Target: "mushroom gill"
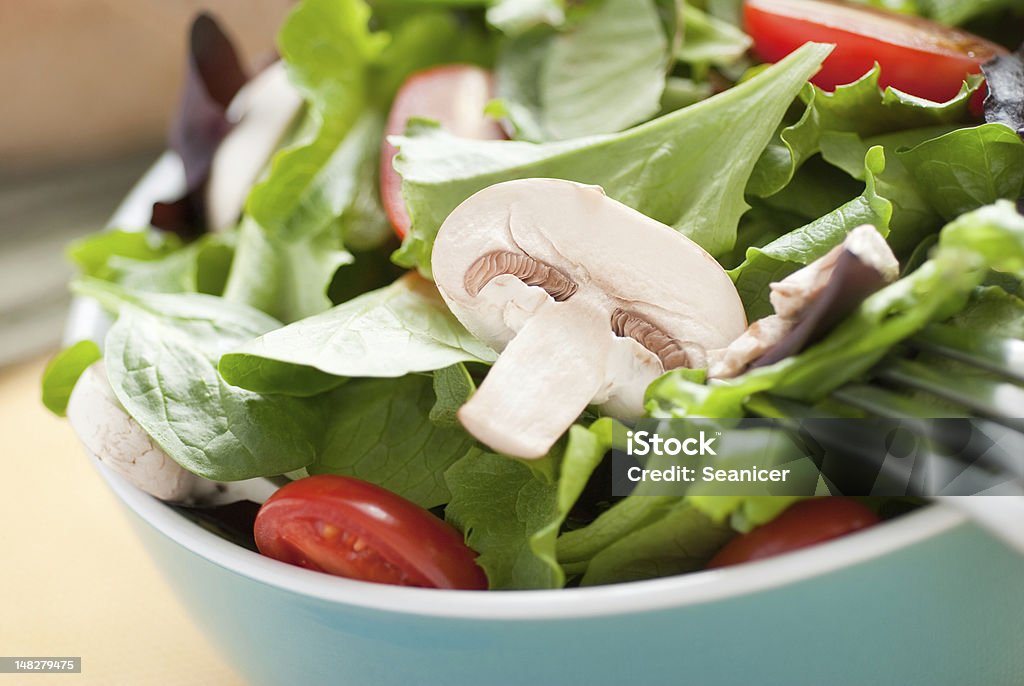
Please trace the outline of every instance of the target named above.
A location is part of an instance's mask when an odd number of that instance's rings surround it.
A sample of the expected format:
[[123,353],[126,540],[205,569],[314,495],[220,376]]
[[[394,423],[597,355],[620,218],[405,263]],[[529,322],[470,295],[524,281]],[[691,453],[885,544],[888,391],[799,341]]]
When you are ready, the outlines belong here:
[[465,276],[465,288],[468,293],[475,297],[485,285],[497,276],[506,274],[514,276],[528,285],[541,287],[557,302],[563,302],[575,294],[578,287],[574,281],[557,269],[525,254],[508,251],[493,251],[479,257],[468,269]]
[[692,353],[700,356],[694,345],[681,342],[673,338],[653,323],[621,308],[616,308],[611,315],[611,326],[615,335],[633,339],[658,357],[665,371],[681,367],[693,366]]

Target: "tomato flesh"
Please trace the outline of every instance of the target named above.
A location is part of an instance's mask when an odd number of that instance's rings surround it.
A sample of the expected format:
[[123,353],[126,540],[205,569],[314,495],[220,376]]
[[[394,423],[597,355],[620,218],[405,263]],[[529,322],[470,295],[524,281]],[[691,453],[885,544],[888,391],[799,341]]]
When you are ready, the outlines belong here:
[[479,590],[488,588],[486,577],[475,561],[476,553],[466,546],[460,533],[431,513],[387,490],[354,478],[331,475],[317,475],[295,481],[281,488],[268,499],[257,514],[254,531],[257,546],[261,553],[284,562],[342,577],[386,584],[432,588]]
[[774,556],[840,537],[877,524],[880,520],[875,513],[855,500],[839,497],[822,497],[797,502],[772,521],[732,540],[723,547],[708,564],[708,568],[724,567]]
[[451,64],[432,68],[413,74],[401,86],[393,102],[385,128],[385,137],[382,143],[380,167],[380,190],[383,207],[397,235],[403,239],[412,224],[401,194],[401,176],[392,168],[397,149],[387,141],[387,136],[404,134],[408,118],[421,117],[436,120],[447,131],[459,137],[479,139],[500,139],[505,137],[498,123],[484,115],[484,107],[494,94],[493,76],[488,71],[476,66],[463,64]]
[[1003,47],[964,31],[947,27],[930,21],[836,0],[746,0],[744,7],[745,28],[754,40],[754,52],[764,61],[775,63],[807,42],[834,43],[836,47],[812,82],[826,90],[858,80],[878,63],[881,67],[880,86],[891,86],[912,95],[938,102],[948,101],[957,95],[967,75],[980,73],[982,64],[1007,51]]

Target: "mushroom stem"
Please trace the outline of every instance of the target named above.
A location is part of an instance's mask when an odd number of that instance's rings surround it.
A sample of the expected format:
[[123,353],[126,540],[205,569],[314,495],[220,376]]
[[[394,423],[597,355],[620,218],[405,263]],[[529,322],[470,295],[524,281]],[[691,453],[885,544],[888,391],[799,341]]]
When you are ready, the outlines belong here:
[[[600,308],[582,297],[560,303],[549,301],[536,312],[504,350],[478,390],[458,412],[459,419],[470,433],[495,451],[523,458],[539,458],[547,453],[569,425],[576,420],[602,387],[611,341],[607,318]],[[573,331],[573,336],[564,337],[565,331]],[[537,366],[537,360],[544,360],[544,366]]]

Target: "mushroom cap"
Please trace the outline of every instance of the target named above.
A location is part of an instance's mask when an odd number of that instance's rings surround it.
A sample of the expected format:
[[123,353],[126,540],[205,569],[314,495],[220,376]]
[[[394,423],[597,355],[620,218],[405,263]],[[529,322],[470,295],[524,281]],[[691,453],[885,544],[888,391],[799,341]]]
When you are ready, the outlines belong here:
[[283,62],[278,61],[265,69],[242,88],[231,103],[228,113],[238,119],[237,124],[219,145],[213,157],[206,194],[206,209],[208,224],[215,231],[229,229],[236,224],[243,209],[250,190],[262,173],[303,105],[302,96],[289,81]]
[[675,230],[608,197],[600,187],[556,179],[525,179],[496,184],[474,194],[451,213],[438,232],[432,257],[432,270],[439,289],[452,311],[469,330],[500,352],[514,336],[521,321],[551,296],[511,275],[496,276],[476,297],[466,289],[465,276],[479,256],[498,251],[521,253],[555,268],[605,302],[609,314],[619,308],[641,316],[677,340],[695,343],[707,349],[724,347],[746,329],[745,310],[730,278],[710,254]]
[[67,409],[68,420],[87,452],[140,489],[162,500],[175,501],[186,501],[205,480],[187,471],[170,458],[120,405],[107,379],[103,362],[97,362],[85,370],[76,384],[70,397]]
[[706,350],[725,346],[745,330],[745,311],[731,279],[712,257],[687,237],[607,197],[599,187],[554,179],[527,179],[496,184],[475,194],[452,212],[440,228],[433,250],[432,268],[438,290],[456,317],[473,333],[502,353],[475,394],[459,409],[459,418],[470,433],[497,451],[524,458],[542,457],[589,404],[601,404],[608,413],[624,418],[642,414],[645,388],[668,367],[704,365]]

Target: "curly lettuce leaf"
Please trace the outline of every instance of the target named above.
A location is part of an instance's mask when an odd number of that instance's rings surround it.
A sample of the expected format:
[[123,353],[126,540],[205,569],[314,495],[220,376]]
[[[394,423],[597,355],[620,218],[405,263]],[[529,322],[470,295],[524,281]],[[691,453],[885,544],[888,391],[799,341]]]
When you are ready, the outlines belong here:
[[877,66],[855,82],[838,87],[831,93],[809,83],[800,94],[806,108],[797,123],[785,126],[775,135],[754,170],[748,190],[753,195],[764,197],[773,195],[786,187],[802,164],[820,151],[821,137],[827,132],[850,132],[866,138],[892,132],[934,126],[963,123],[970,120],[970,101],[982,81],[980,77],[970,76],[956,97],[944,103],[937,103],[909,95],[893,88],[880,89],[879,82],[881,68]]
[[810,43],[747,82],[707,100],[618,134],[539,144],[520,142],[462,140],[427,125],[414,126],[407,136],[392,139],[401,150],[395,166],[403,177],[403,194],[414,224],[395,260],[404,266],[416,267],[428,275],[433,241],[440,224],[457,205],[478,190],[501,181],[532,177],[561,178],[603,186],[608,195],[683,232],[714,254],[728,251],[734,243],[738,220],[747,207],[742,194],[754,164],[795,96],[832,48]]
[[895,254],[902,259],[910,256],[925,238],[936,235],[943,224],[943,219],[918,190],[916,180],[896,153],[954,130],[946,125],[899,132],[863,139],[855,133],[841,132],[825,132],[821,138],[821,154],[825,161],[856,179],[864,180],[863,156],[871,147],[880,147],[885,151],[886,167],[875,179],[877,192],[892,202],[889,242]]
[[308,102],[312,133],[275,157],[268,177],[254,188],[247,202],[247,209],[259,225],[273,233],[292,238],[305,234],[319,232],[330,218],[321,205],[320,196],[327,185],[321,171],[365,109],[369,94],[368,69],[370,63],[382,53],[387,41],[386,35],[370,32],[370,8],[361,0],[305,0],[290,13],[279,34],[278,45],[292,82]]
[[882,148],[873,148],[862,158],[866,187],[862,195],[814,221],[782,236],[762,247],[748,248],[744,263],[729,272],[744,303],[750,321],[772,314],[772,308],[769,301],[770,285],[827,253],[842,242],[850,231],[864,224],[871,224],[884,235],[888,234],[892,210],[891,202],[877,193],[875,178],[885,170],[886,161]]

